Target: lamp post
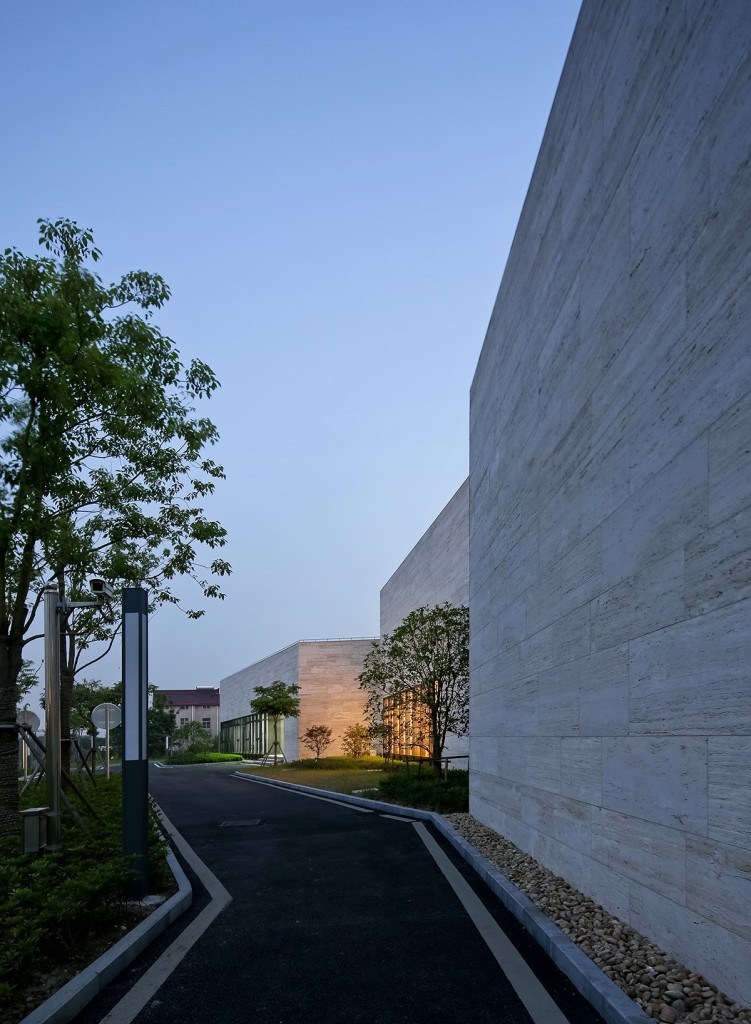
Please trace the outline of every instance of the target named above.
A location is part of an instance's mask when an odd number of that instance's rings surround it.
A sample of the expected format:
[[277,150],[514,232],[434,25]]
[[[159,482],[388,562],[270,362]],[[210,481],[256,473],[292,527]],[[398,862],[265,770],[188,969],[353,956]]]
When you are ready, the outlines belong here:
[[122,637],[123,721],[123,756],[122,767],[123,789],[123,853],[133,859],[136,874],[131,884],[131,897],[142,900],[148,893],[149,875],[148,844],[148,742],[147,721],[148,699],[148,596],[145,588],[124,588],[122,595],[123,628]]

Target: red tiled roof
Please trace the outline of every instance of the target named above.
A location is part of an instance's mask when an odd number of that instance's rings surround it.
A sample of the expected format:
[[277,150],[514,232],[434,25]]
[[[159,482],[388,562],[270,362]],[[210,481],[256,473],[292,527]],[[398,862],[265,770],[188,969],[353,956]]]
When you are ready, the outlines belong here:
[[168,690],[160,690],[165,696],[169,704],[180,706],[219,706],[220,702],[219,688],[203,688]]

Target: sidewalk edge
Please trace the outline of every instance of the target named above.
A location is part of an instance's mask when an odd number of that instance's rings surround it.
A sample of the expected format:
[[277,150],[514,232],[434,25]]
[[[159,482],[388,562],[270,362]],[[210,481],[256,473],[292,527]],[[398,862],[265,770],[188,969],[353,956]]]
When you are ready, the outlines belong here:
[[189,908],[193,898],[192,887],[172,851],[167,851],[167,862],[178,885],[178,891],[97,959],[21,1020],[20,1024],[67,1024],[172,923]]

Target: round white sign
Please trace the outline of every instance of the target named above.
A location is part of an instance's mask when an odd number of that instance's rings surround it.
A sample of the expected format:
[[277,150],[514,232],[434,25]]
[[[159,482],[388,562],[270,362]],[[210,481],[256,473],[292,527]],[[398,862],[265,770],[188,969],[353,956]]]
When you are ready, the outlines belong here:
[[106,702],[96,706],[92,712],[91,719],[94,725],[99,729],[106,729],[108,724],[111,730],[121,724],[121,712],[120,707],[112,703]]
[[17,716],[17,723],[20,724],[29,726],[34,733],[39,729],[40,723],[40,719],[34,712],[27,709],[19,712]]

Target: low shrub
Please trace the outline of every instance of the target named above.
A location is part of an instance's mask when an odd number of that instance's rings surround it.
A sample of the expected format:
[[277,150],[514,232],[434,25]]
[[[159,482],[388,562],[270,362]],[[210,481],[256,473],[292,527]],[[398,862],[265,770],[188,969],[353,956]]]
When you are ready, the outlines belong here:
[[446,778],[441,774],[424,769],[419,774],[414,770],[401,765],[391,767],[380,780],[380,791],[383,796],[396,803],[445,813],[456,812],[468,811],[469,772],[465,770],[454,769],[449,771]]
[[[99,779],[96,786],[87,790],[86,795],[100,817],[94,818],[78,805],[77,809],[85,822],[86,832],[78,828],[64,807],[62,819],[62,850],[39,854],[19,853],[19,839],[11,836],[0,840],[0,978],[0,1005],[24,986],[30,972],[44,972],[81,951],[83,937],[92,942],[129,917],[126,910],[127,888],[133,873],[121,850],[121,776]],[[166,846],[152,817],[149,851],[151,892],[163,892],[170,876],[166,862]],[[30,789],[24,800],[24,807],[38,803],[38,793]]]

